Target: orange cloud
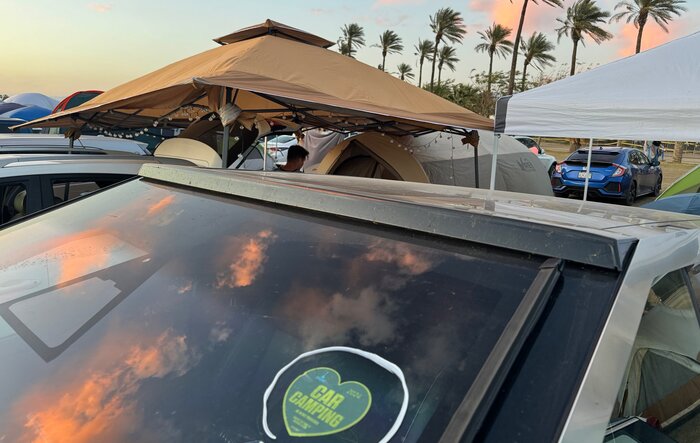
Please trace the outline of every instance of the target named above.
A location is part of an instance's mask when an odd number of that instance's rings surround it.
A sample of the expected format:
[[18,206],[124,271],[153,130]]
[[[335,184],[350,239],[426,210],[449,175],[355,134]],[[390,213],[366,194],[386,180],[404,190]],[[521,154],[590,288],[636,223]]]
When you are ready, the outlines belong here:
[[[199,355],[187,345],[185,337],[177,335],[169,328],[148,346],[135,346],[125,352],[119,352],[120,347],[110,347],[110,363],[101,369],[99,360],[107,354],[103,354],[84,366],[90,374],[86,380],[78,380],[74,386],[59,386],[59,392],[51,392],[55,387],[55,379],[50,388],[42,387],[19,403],[21,409],[27,409],[25,427],[26,433],[20,441],[41,442],[60,442],[85,443],[97,441],[129,441],[136,430],[141,435],[148,431],[147,427],[152,425],[143,423],[135,396],[145,378],[161,378],[171,374],[181,376],[199,361]],[[83,377],[85,372],[80,371],[78,377]]]
[[174,201],[175,196],[171,194],[171,195],[166,196],[159,200],[159,201],[148,207],[147,214],[149,216],[153,216],[159,213],[172,204]]
[[115,249],[119,248],[121,242],[115,237],[111,235],[104,229],[97,228],[61,237],[59,245],[47,252],[48,256],[58,259],[59,269],[56,284],[61,284],[104,268],[109,261],[110,256]]
[[[642,39],[641,52],[666,43],[682,35],[684,27],[681,22],[671,22],[669,25],[669,33],[664,32],[660,27],[652,23],[647,24],[644,29]],[[636,45],[636,41],[638,33],[638,29],[632,24],[625,24],[619,32],[618,39],[622,41],[623,46],[618,51],[618,55],[625,57],[635,54]]]
[[[490,1],[492,0],[470,0],[469,5],[470,10],[487,14],[491,21],[513,29],[512,39],[519,23],[522,6],[522,1],[516,1],[512,2],[504,0]],[[550,29],[553,21],[564,13],[561,8],[553,7],[547,5],[541,2],[537,4],[530,2],[527,9],[523,32],[527,34],[544,29]]]
[[401,272],[410,275],[418,275],[424,273],[434,266],[429,257],[414,250],[408,245],[400,243],[392,243],[378,242],[371,246],[369,252],[362,257],[368,261],[373,262],[380,261],[378,262],[392,263],[398,266]]
[[250,286],[256,278],[267,258],[266,251],[269,246],[277,237],[270,230],[264,230],[257,233],[254,238],[244,239],[237,237],[229,238],[225,252],[227,271],[223,272],[217,274],[217,280],[215,286],[218,289],[225,287],[233,288]]

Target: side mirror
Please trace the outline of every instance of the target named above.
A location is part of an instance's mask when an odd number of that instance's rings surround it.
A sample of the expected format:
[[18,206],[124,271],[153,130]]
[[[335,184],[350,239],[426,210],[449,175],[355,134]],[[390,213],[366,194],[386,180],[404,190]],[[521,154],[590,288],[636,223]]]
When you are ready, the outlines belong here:
[[650,163],[651,165],[652,166],[660,166],[660,164],[659,160],[655,159],[653,159],[653,161],[652,159]]

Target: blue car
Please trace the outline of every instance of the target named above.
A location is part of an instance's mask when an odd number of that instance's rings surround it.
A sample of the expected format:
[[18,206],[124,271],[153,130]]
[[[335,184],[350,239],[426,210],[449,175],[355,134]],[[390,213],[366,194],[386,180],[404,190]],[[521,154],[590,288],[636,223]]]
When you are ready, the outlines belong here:
[[553,191],[556,196],[582,195],[586,176],[590,177],[588,195],[592,197],[606,198],[622,200],[628,205],[633,203],[638,196],[647,194],[660,195],[662,180],[662,172],[657,159],[651,160],[642,152],[634,148],[600,147],[592,150],[590,171],[586,171],[586,166],[588,155],[588,149],[581,149],[573,153],[563,162],[557,165],[551,179]]

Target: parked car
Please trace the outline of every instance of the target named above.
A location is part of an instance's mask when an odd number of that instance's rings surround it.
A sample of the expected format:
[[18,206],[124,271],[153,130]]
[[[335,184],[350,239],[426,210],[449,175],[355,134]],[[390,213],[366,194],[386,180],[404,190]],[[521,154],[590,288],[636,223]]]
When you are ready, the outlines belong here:
[[551,179],[553,190],[556,196],[582,195],[587,175],[589,178],[589,195],[595,197],[619,199],[628,204],[632,204],[638,196],[652,194],[656,196],[660,195],[662,180],[662,171],[657,160],[652,161],[642,152],[633,148],[605,147],[593,148],[591,159],[591,171],[585,171],[588,157],[588,149],[580,149],[573,153],[563,162],[557,165]]
[[537,141],[529,137],[523,136],[516,136],[512,138],[514,138],[531,150],[540,160],[543,164],[547,170],[550,177],[552,176],[555,167],[557,162],[555,157],[551,155],[545,153],[544,149],[537,142]]
[[[268,139],[268,145],[267,147],[269,155],[274,159],[275,163],[286,163],[287,152],[290,147],[298,143],[296,138],[294,135],[286,134],[281,134]],[[259,142],[263,143],[262,138]]]
[[11,221],[18,220],[36,212],[90,193],[135,176],[144,163],[155,163],[189,165],[194,163],[183,160],[132,155],[82,155],[78,156],[25,154],[19,155],[1,154],[0,159],[0,227]]
[[348,177],[197,169],[165,165],[143,165],[138,178],[31,216],[25,222],[8,226],[0,237],[0,399],[0,428],[6,441],[74,441],[159,441],[488,442],[634,442],[639,427],[668,440],[691,441],[698,431],[700,326],[697,320],[700,218],[596,203],[586,203],[504,192]]
[[[32,153],[43,154],[53,154],[68,153],[69,147],[69,140],[62,135],[32,134],[0,134],[0,154]],[[72,153],[76,154],[87,153],[97,154],[102,153],[118,154],[122,153],[144,155],[150,155],[146,144],[135,140],[100,136],[82,136],[74,142]]]

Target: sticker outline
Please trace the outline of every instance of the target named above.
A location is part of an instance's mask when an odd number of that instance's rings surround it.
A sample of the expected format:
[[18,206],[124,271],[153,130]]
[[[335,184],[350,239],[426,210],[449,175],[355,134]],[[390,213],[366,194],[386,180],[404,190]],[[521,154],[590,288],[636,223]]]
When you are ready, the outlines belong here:
[[[283,405],[282,409],[283,413],[283,420],[288,434],[293,437],[317,437],[331,435],[342,432],[358,424],[366,416],[370,409],[372,404],[372,395],[371,391],[364,383],[354,380],[348,380],[343,382],[339,372],[332,368],[323,366],[309,369],[296,377],[287,388],[283,397]],[[290,430],[287,421],[286,405],[284,403],[287,399],[289,391],[296,382],[310,372],[319,369],[323,369],[328,370],[336,374],[338,378],[338,386],[348,383],[355,383],[361,385],[367,392],[369,396],[369,401],[365,409],[359,417],[359,418],[342,428],[335,430],[326,432],[306,434],[295,433]]]
[[299,355],[278,371],[269,386],[265,391],[263,398],[263,405],[262,424],[264,432],[270,439],[275,440],[277,439],[276,435],[272,433],[268,425],[267,414],[267,402],[281,375],[301,359],[311,356],[327,352],[346,352],[366,358],[394,375],[400,380],[404,393],[404,397],[401,408],[394,423],[387,433],[378,443],[388,443],[398,431],[405,417],[407,411],[409,399],[409,392],[403,372],[400,367],[376,354],[354,348],[342,346],[332,346],[308,351]]

